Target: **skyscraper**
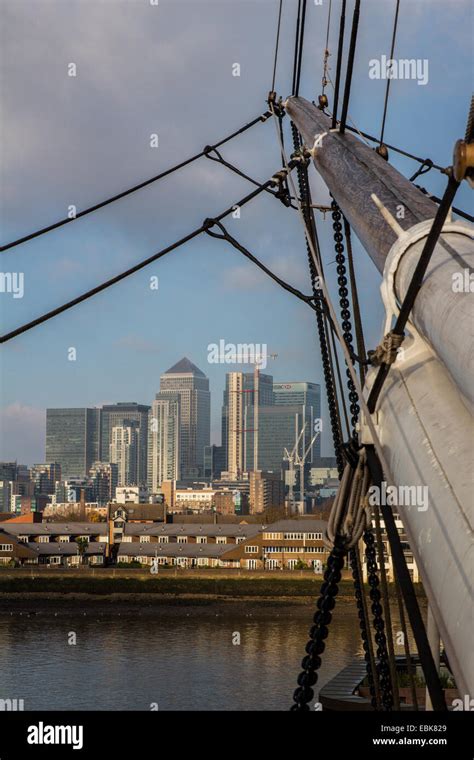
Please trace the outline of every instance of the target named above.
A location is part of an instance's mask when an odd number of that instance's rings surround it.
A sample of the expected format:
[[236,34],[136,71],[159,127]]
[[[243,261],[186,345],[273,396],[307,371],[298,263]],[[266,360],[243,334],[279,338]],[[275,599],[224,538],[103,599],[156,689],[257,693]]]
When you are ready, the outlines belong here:
[[179,397],[180,421],[180,478],[191,480],[203,475],[204,469],[204,448],[210,444],[210,400],[209,381],[202,371],[187,358],[183,358],[161,376],[159,398],[162,399],[168,396]]
[[152,493],[156,493],[161,486],[162,482],[166,480],[180,480],[180,398],[178,394],[162,394],[158,393],[152,405],[149,417],[148,452],[148,487]]
[[35,482],[34,494],[54,494],[56,482],[60,481],[62,476],[61,467],[58,463],[50,463],[46,464],[36,464],[31,467],[31,479]]
[[58,409],[46,409],[46,461],[57,463],[61,466],[62,477],[66,479],[72,477],[84,477],[88,474],[91,464],[100,458],[100,410],[87,408],[62,408]]
[[[273,405],[259,408],[259,437],[258,456],[259,470],[281,474],[283,469],[284,451],[286,447],[290,452],[295,444],[296,438],[301,430],[303,414],[303,406],[295,405]],[[244,422],[247,431],[246,458],[245,468],[250,472],[253,468],[253,446],[252,448],[254,423],[253,416],[253,407],[247,407]],[[301,454],[301,445],[299,449]]]
[[148,414],[151,407],[133,402],[120,402],[116,404],[103,406],[101,412],[101,445],[100,456],[95,458],[104,461],[109,461],[110,447],[112,440],[112,427],[138,426],[138,432],[139,456],[136,476],[138,485],[146,485],[147,479],[147,456],[148,434]]
[[115,497],[115,493],[118,483],[118,468],[117,464],[109,462],[102,462],[98,461],[94,462],[90,470],[90,476],[93,492],[92,496],[94,501],[101,505],[109,502]]
[[117,486],[138,485],[138,475],[140,456],[140,428],[138,422],[134,421],[127,425],[114,426],[111,431],[111,437],[109,461],[117,465]]
[[[302,414],[302,424],[306,423],[304,439],[306,448],[308,447],[315,432],[315,421],[321,418],[321,398],[320,385],[312,382],[300,381],[296,382],[274,383],[273,387],[274,395],[274,402],[276,406],[300,406]],[[321,447],[321,435],[319,435],[311,448],[308,458],[309,464],[315,459],[320,457]]]
[[[254,405],[255,387],[255,373],[229,372],[226,376],[226,386],[222,414],[223,445],[227,453],[226,460],[226,470],[232,478],[238,479],[247,468],[250,455],[253,455],[253,440],[254,430],[248,431],[245,421],[246,409]],[[259,408],[265,406],[273,404],[273,379],[271,375],[259,373],[258,390]],[[252,432],[252,436],[248,437],[247,432]]]

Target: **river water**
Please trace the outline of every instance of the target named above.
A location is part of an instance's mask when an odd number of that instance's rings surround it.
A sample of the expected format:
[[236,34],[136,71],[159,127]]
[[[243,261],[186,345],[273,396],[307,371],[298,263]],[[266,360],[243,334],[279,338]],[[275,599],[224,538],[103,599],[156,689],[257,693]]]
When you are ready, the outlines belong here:
[[[30,611],[26,605],[0,613],[0,699],[23,699],[25,710],[228,710],[287,710],[290,705],[314,610],[311,605],[228,603],[197,606],[114,606],[113,611],[94,605],[45,607]],[[361,652],[357,614],[353,602],[341,599],[336,606],[318,683],[319,688]]]

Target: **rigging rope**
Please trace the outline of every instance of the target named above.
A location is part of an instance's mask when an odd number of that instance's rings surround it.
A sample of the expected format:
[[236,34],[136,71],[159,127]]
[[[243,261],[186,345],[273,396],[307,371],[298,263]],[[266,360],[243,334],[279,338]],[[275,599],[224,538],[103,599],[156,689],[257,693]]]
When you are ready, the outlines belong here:
[[332,122],[332,129],[336,128],[340,84],[344,38],[346,4],[346,0],[342,0],[341,15],[340,19],[339,32],[338,50],[336,68],[336,76],[334,90],[334,98]]
[[293,65],[292,92],[293,96],[295,94],[296,88],[297,67],[298,63],[299,38],[300,34],[300,26],[301,4],[301,0],[298,0],[297,19],[296,23],[295,40],[294,58]]
[[[0,247],[0,252],[4,252],[14,247],[54,230],[105,207],[139,190],[160,180],[206,155],[206,149],[210,146],[206,146],[203,150],[174,166],[148,179],[102,201],[79,212],[72,218],[68,217],[15,240]],[[267,121],[272,114],[268,111],[216,143],[211,147],[214,149],[220,147],[235,137],[243,133],[256,124]]]
[[280,30],[281,24],[282,6],[283,0],[280,0],[279,5],[279,9],[277,26],[277,30],[275,46],[274,61],[273,70],[272,83],[271,90],[274,91],[275,87],[276,70],[277,66],[278,54],[279,48]]
[[387,578],[385,566],[385,554],[382,539],[380,518],[378,505],[375,505],[373,511],[375,522],[376,543],[382,593],[382,602],[383,612],[386,623],[386,636],[388,651],[388,657],[392,692],[395,710],[400,710],[400,704],[393,639],[393,633],[390,606],[388,593]]
[[[387,80],[385,96],[382,122],[380,138],[379,143],[382,147],[385,128],[386,117],[387,111],[390,88],[391,81],[391,77],[388,75]],[[393,61],[393,58],[398,21],[399,9],[400,0],[396,0],[396,8],[392,36],[390,57],[390,61]]]
[[332,4],[332,0],[330,0],[329,4],[325,47],[324,53],[323,64],[322,89],[322,95],[324,96],[325,92],[325,88],[328,83],[328,76],[329,66],[328,66],[330,54],[329,47],[329,39],[330,27]]
[[299,95],[299,91],[301,75],[302,60],[303,54],[303,47],[305,27],[306,13],[307,0],[303,0],[303,4],[299,44],[298,61],[296,77],[295,86],[295,90],[294,94],[297,96]]
[[[205,232],[212,237],[218,239],[223,240],[229,243],[269,276],[273,280],[283,288],[299,299],[306,303],[314,310],[316,310],[314,303],[314,297],[305,295],[300,291],[284,281],[269,269],[256,257],[247,249],[238,242],[227,230],[222,223],[214,219],[210,218],[205,220]],[[217,226],[221,230],[222,234],[210,231],[213,226]]]
[[[207,146],[204,150],[206,158],[221,164],[235,173],[239,176],[260,188],[261,183],[251,177],[224,159],[219,151],[214,146]],[[280,189],[276,191],[266,187],[265,192],[266,192],[281,200],[286,206],[290,206],[295,209],[297,208],[291,201],[285,189],[285,193],[283,195]],[[211,155],[213,153],[217,154],[215,156]]]
[[352,82],[353,67],[354,63],[358,29],[360,10],[360,0],[356,0],[354,9],[348,58],[346,73],[345,85],[342,109],[339,131],[343,134],[345,130]]
[[[0,343],[4,343],[22,334],[64,312],[114,285],[188,242],[207,230],[205,223],[179,240],[126,270],[60,306],[0,337]],[[263,192],[269,187],[274,186],[275,181],[273,177],[255,190],[214,218],[214,222],[219,222],[234,211],[236,205],[241,207]],[[294,166],[288,168],[289,172]]]

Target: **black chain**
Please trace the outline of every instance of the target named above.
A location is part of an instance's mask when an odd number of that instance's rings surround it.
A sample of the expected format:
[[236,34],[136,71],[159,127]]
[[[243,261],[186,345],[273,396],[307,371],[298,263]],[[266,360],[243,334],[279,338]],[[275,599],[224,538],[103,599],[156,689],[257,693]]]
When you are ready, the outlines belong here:
[[[344,467],[343,449],[340,431],[340,424],[338,411],[334,377],[331,366],[325,330],[325,320],[326,306],[323,291],[316,286],[316,279],[318,275],[309,244],[306,239],[306,248],[313,294],[315,299],[316,311],[316,318],[327,400],[328,404],[333,442],[339,475],[341,478]],[[302,204],[302,210],[307,230],[312,232],[314,221],[310,207],[310,192],[306,166],[301,162],[297,168],[298,187]],[[299,151],[301,146],[296,126],[292,122],[291,126],[294,146],[295,151]],[[313,242],[316,246],[316,240],[313,234]]]
[[321,587],[317,606],[318,610],[313,617],[314,624],[309,632],[310,639],[306,646],[307,655],[302,659],[302,666],[303,670],[299,675],[297,680],[298,686],[294,693],[293,698],[295,704],[291,706],[291,711],[309,711],[309,702],[314,698],[314,692],[312,688],[318,681],[318,671],[321,665],[321,655],[325,648],[325,641],[329,632],[328,627],[332,619],[332,611],[335,606],[335,600],[339,589],[338,585],[341,579],[341,572],[344,565],[344,561],[347,551],[336,543],[332,550],[327,563],[327,568],[324,574],[324,581]]
[[377,700],[375,686],[374,674],[372,671],[372,666],[370,650],[369,635],[366,624],[366,618],[362,596],[364,592],[361,581],[357,559],[357,548],[353,548],[350,553],[350,561],[354,583],[356,604],[357,606],[362,644],[364,651],[364,658],[366,663],[367,677],[371,699],[371,704],[373,709],[377,709]]
[[[347,286],[346,270],[341,219],[342,214],[334,198],[331,203],[334,235],[338,280],[342,324],[343,338],[352,356],[354,352],[352,330],[350,307],[350,303],[348,299],[349,292]],[[347,385],[349,392],[349,397],[352,428],[352,436],[355,441],[357,440],[356,426],[360,410],[357,393],[348,367],[346,367]]]
[[380,602],[381,596],[379,589],[379,579],[377,573],[377,566],[374,537],[371,531],[364,532],[364,541],[366,545],[366,556],[368,577],[368,581],[370,588],[370,596],[372,603],[371,608],[373,615],[373,623],[375,631],[375,641],[377,645],[377,668],[378,680],[380,685],[382,708],[387,711],[393,710],[393,700],[387,644],[385,633],[385,626],[383,618],[383,609]]

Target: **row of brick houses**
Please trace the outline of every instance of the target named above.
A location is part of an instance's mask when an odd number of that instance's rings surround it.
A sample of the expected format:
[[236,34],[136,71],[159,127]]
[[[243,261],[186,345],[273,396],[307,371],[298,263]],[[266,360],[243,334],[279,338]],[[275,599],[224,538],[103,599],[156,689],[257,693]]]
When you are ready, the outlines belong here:
[[[186,567],[231,567],[249,569],[293,568],[298,565],[319,566],[326,561],[328,553],[322,541],[326,523],[320,520],[308,519],[279,521],[268,526],[247,523],[221,524],[180,524],[124,522],[118,528],[114,523],[124,518],[115,512],[111,527],[105,523],[18,523],[6,521],[0,525],[0,563],[68,565],[86,564],[103,565],[113,556],[120,563],[138,562],[144,565],[152,565],[155,559],[159,565]],[[116,540],[118,530],[121,540]]]
[[[110,514],[110,521],[102,523],[80,522],[40,522],[34,517],[28,522],[25,516],[0,521],[0,565],[22,565],[75,566],[85,564],[100,566],[114,563],[190,567],[210,567],[239,568],[251,570],[290,569],[306,566],[321,570],[327,561],[328,551],[323,540],[326,528],[326,521],[308,517],[278,521],[266,526],[254,522],[186,523],[167,523],[157,521],[158,514],[152,516],[148,510],[143,511],[138,507],[129,511],[120,504]],[[412,554],[407,543],[403,546],[411,576],[416,583],[419,579],[418,571]],[[385,566],[389,580],[393,580],[393,565],[382,522],[382,537],[386,554]],[[403,538],[403,526],[398,518],[397,526]],[[366,563],[363,561],[363,574],[366,581]]]
[[243,524],[238,525],[204,526],[178,525],[151,526],[145,531],[139,531],[136,526],[127,526],[118,553],[119,562],[139,561],[143,564],[152,564],[156,558],[158,565],[175,565],[183,567],[233,567],[247,569],[292,569],[301,565],[321,567],[327,561],[328,551],[323,542],[323,536],[326,526],[325,522],[312,519],[278,521],[268,526],[249,525]]

